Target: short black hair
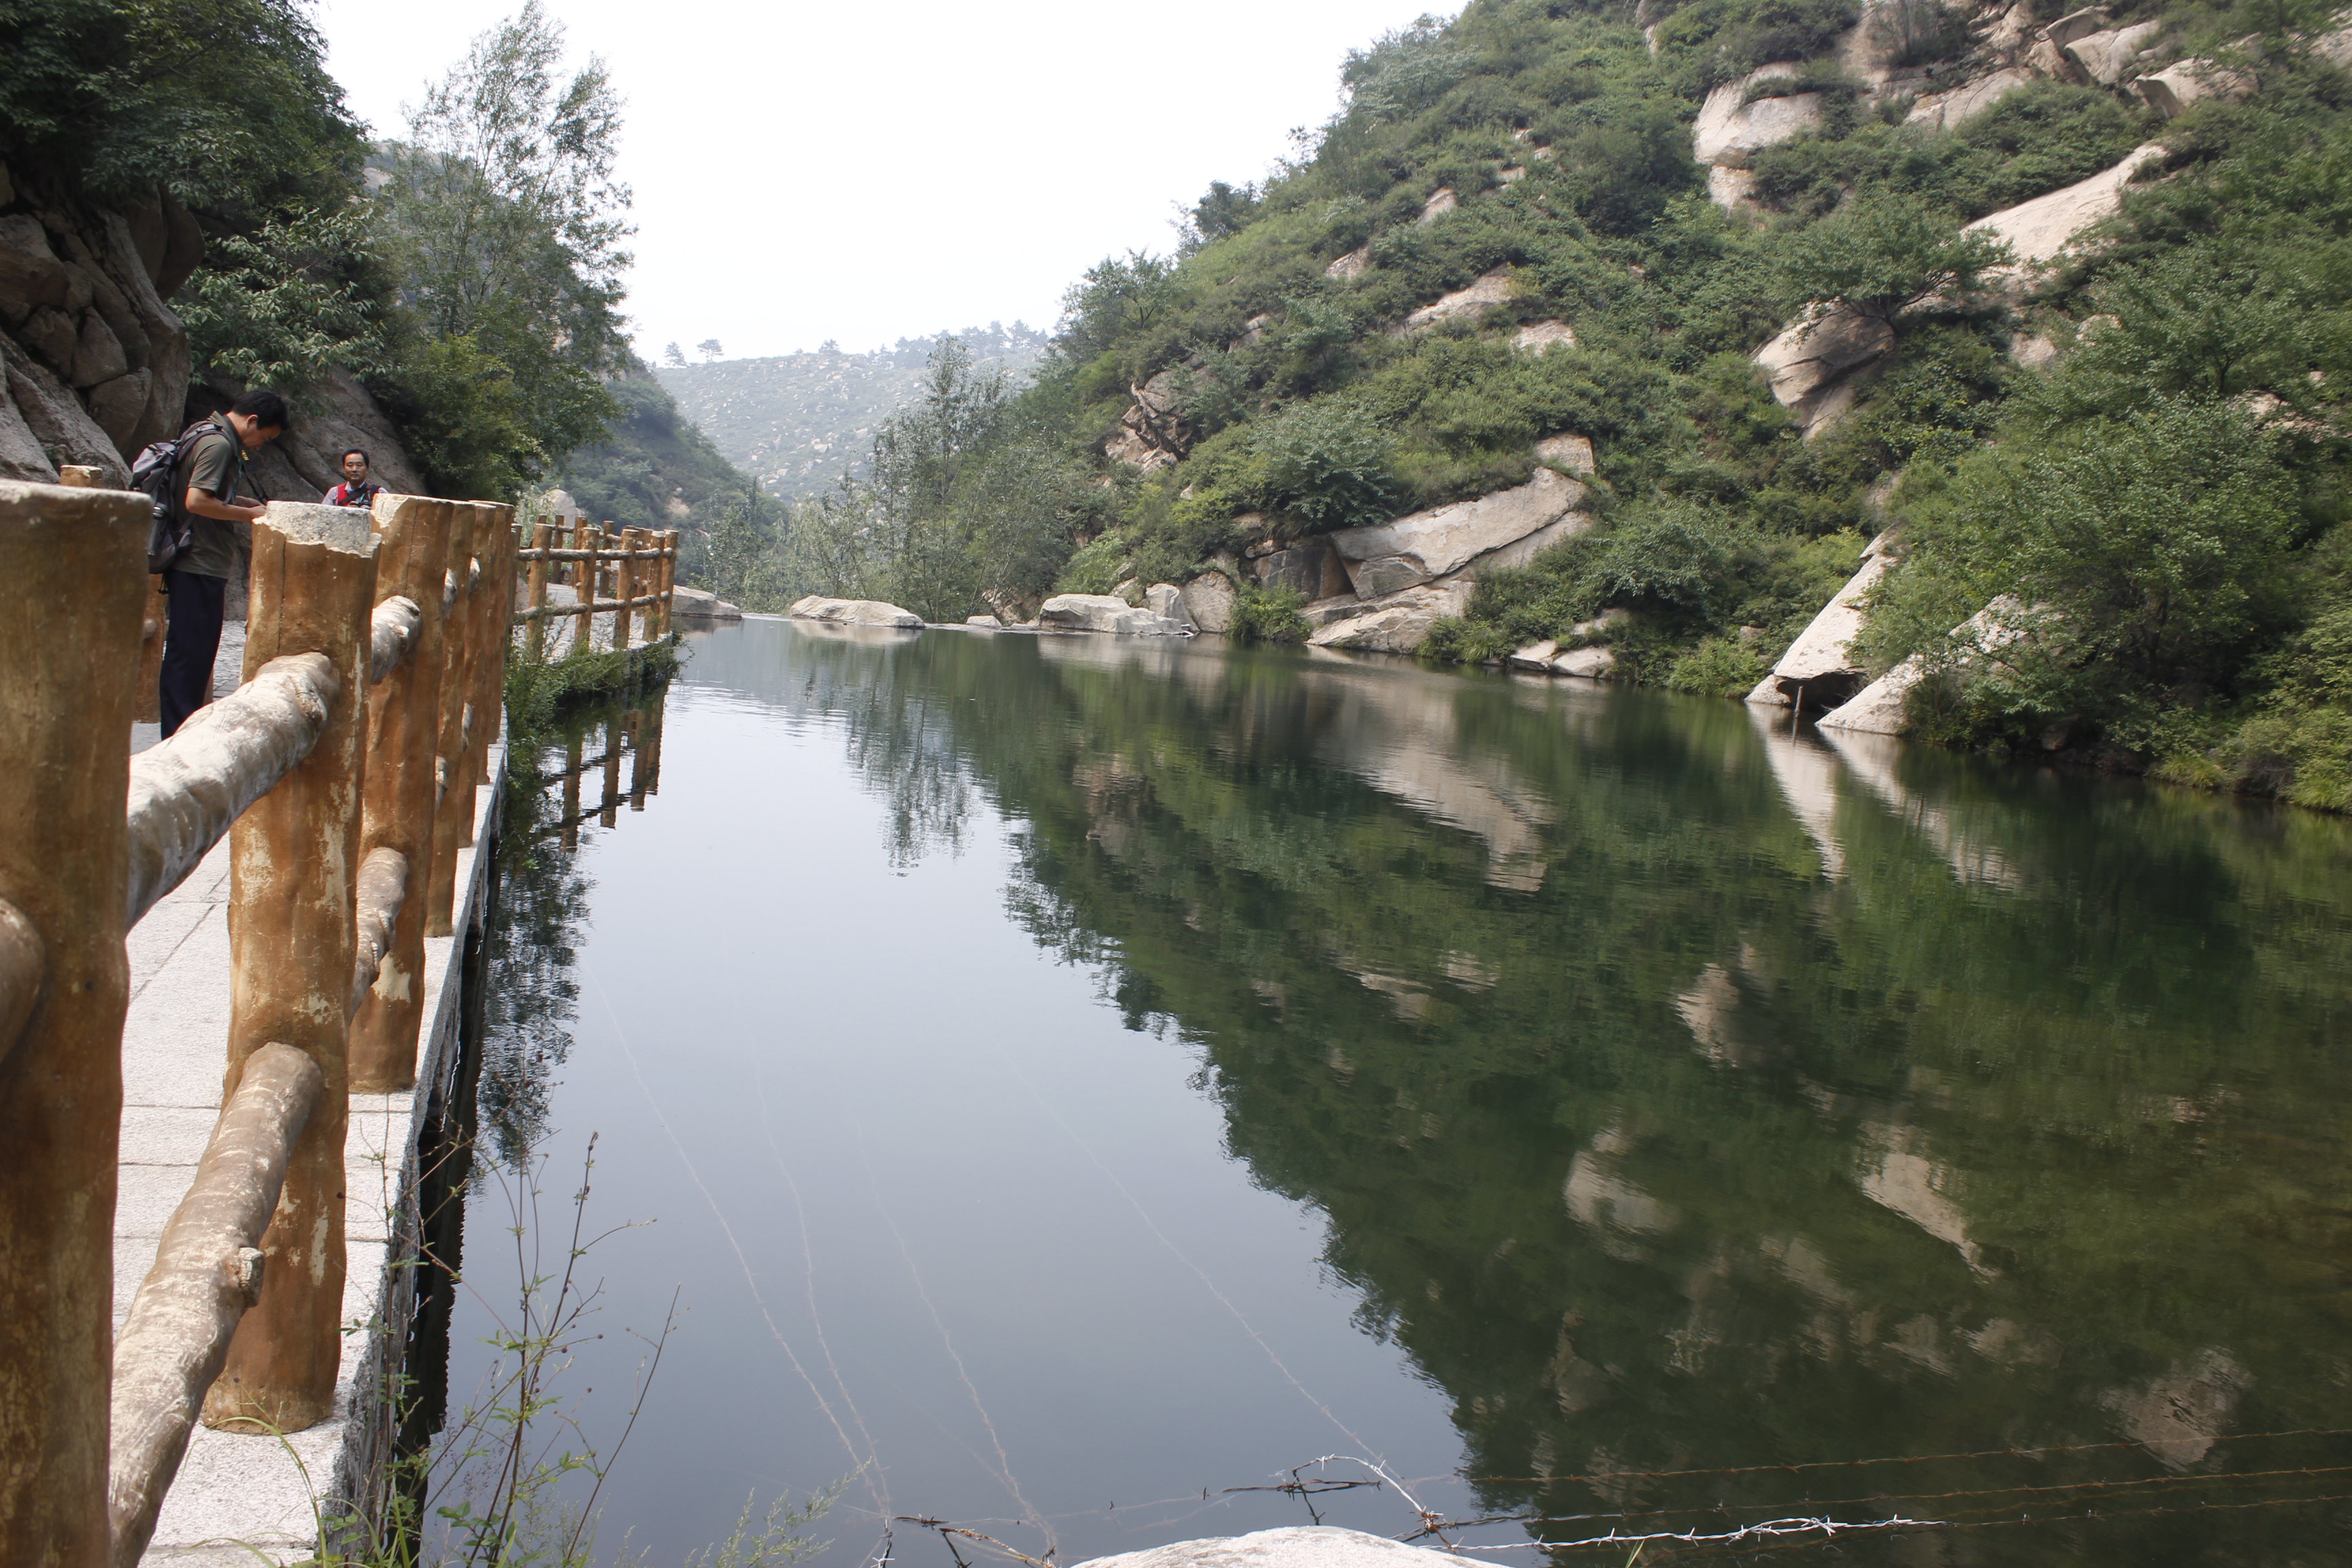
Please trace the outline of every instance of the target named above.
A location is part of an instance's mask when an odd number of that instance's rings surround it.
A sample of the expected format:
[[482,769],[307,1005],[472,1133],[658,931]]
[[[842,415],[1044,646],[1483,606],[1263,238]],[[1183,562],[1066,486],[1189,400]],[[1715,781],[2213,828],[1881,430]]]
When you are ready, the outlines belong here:
[[350,456],[356,455],[360,456],[363,462],[372,466],[372,458],[370,455],[364,448],[348,448],[340,455],[339,461],[347,460]]
[[240,394],[231,405],[230,412],[255,418],[263,428],[275,427],[282,431],[290,427],[290,416],[285,400],[274,391],[265,388],[255,388]]

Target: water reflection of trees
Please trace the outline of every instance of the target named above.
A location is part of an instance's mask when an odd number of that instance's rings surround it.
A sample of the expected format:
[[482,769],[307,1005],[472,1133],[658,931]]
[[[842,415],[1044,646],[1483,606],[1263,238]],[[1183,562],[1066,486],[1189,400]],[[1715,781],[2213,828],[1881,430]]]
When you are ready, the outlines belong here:
[[[2330,1492],[2327,1480],[2216,1484],[2210,1477],[2352,1462],[2341,1440],[2245,1435],[2334,1426],[2352,1363],[2352,1194],[2342,1155],[2352,1067],[2333,1046],[2352,995],[2347,838],[2337,823],[1898,749],[1831,746],[1756,725],[1739,707],[1086,641],[995,641],[933,634],[887,652],[802,641],[789,654],[809,707],[843,721],[876,787],[922,802],[981,791],[1019,826],[1015,913],[1043,942],[1097,965],[1131,1025],[1166,1020],[1199,1045],[1234,1150],[1264,1183],[1329,1215],[1328,1263],[1360,1293],[1362,1325],[1399,1343],[1453,1399],[1484,1502],[1496,1510],[1689,1522],[1708,1511],[1937,1493],[1936,1516],[2014,1514],[2069,1485],[2055,1501],[2110,1516],[2096,1527],[1944,1537],[1937,1561],[2267,1561],[2332,1542],[2328,1509],[2122,1515]],[[1803,1473],[1742,1468],[2013,1449],[2039,1455]],[[1844,1550],[1877,1561],[1911,1549],[1858,1542]]]
[[509,784],[500,826],[499,893],[485,938],[485,1018],[478,1089],[479,1142],[502,1165],[520,1170],[545,1132],[555,1075],[569,1057],[578,997],[575,970],[593,884],[573,859],[583,824],[614,826],[623,807],[640,811],[658,784],[663,693],[657,689],[572,710],[551,732],[520,739],[510,752]]

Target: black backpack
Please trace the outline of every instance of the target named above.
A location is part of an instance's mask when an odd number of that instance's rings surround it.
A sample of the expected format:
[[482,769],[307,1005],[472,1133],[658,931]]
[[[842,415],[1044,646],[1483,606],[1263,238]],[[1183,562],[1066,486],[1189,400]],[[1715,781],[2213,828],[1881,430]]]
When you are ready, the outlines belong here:
[[161,574],[192,545],[193,520],[184,510],[182,488],[174,483],[182,460],[204,430],[214,426],[209,419],[191,425],[176,437],[151,444],[140,452],[131,467],[131,488],[148,495],[152,509],[147,569],[152,574]]

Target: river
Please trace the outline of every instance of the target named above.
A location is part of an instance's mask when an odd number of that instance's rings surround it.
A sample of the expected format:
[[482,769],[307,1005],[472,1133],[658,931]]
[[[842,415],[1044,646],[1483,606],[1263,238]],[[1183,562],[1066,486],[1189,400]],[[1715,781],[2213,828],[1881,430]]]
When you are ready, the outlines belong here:
[[605,1539],[671,1560],[725,1533],[748,1495],[846,1485],[817,1533],[829,1568],[856,1568],[888,1533],[898,1562],[955,1568],[931,1518],[1058,1562],[1313,1519],[1403,1536],[1425,1507],[1493,1562],[1540,1563],[1528,1543],[1622,1533],[1717,1537],[1779,1518],[1934,1521],[1936,1530],[1654,1543],[1642,1561],[1750,1552],[1885,1563],[2274,1563],[2342,1560],[2352,1452],[2339,1422],[2352,1391],[2352,837],[2340,821],[2118,781],[1789,730],[1735,703],[1279,651],[981,634],[856,635],[758,619],[701,637],[658,712],[658,778],[602,826],[593,764],[576,848],[560,844],[561,791],[520,788],[508,814],[485,1075],[485,1155],[469,1199],[451,1395],[467,1400],[513,1290],[515,1172],[540,1171],[536,1239],[552,1247],[593,1131],[593,1230],[635,1221],[589,1253],[602,1332],[565,1373],[600,1443],[618,1432],[643,1345],[677,1302],[677,1327],[599,1504]]

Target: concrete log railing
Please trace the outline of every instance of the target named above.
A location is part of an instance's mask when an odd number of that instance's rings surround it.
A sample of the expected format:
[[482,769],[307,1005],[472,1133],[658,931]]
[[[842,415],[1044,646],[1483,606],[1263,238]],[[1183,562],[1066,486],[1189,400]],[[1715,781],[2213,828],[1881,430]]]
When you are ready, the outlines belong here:
[[109,1554],[106,1495],[115,1198],[122,1089],[121,1044],[129,989],[123,917],[128,861],[125,808],[142,627],[148,586],[144,553],[150,504],[136,493],[0,481],[0,574],[14,601],[0,625],[0,727],[8,756],[0,772],[0,900],[10,908],[15,947],[37,946],[40,981],[9,1005],[24,1018],[0,1067],[0,1563],[98,1564]]
[[[679,533],[625,528],[614,545],[611,534],[576,516],[571,521],[551,521],[535,526],[530,547],[513,551],[515,561],[528,564],[523,606],[512,615],[512,624],[524,628],[524,647],[530,658],[541,658],[546,648],[546,623],[557,617],[572,618],[572,651],[593,648],[596,616],[612,616],[612,647],[623,650],[637,640],[651,644],[670,633]],[[572,604],[550,604],[548,589],[567,568],[575,597]],[[556,541],[568,536],[577,542],[564,547]]]
[[326,727],[344,686],[329,657],[313,651],[263,666],[233,694],[197,710],[172,738],[140,754],[131,763],[127,812],[131,868],[125,911],[126,926],[136,923],[157,901],[179,886],[241,816],[309,755]]
[[110,1404],[112,1436],[107,1501],[116,1568],[134,1568],[152,1534],[163,1501],[184,1455],[206,1394],[218,1377],[234,1333],[245,1313],[259,1300],[267,1275],[259,1243],[276,1209],[295,1150],[322,1096],[325,1080],[314,1060],[293,1047],[272,1044],[253,1054],[208,1142],[194,1181],[164,1228],[155,1262],[142,1285],[116,1344]]
[[[148,502],[126,491],[0,483],[0,572],[18,595],[18,613],[0,617],[0,724],[12,753],[0,776],[0,1562],[136,1563],[196,1420],[235,1430],[298,1431],[330,1414],[340,1359],[346,1085],[388,1089],[414,1083],[431,889],[446,903],[499,725],[519,549],[508,507],[383,496],[371,512],[273,502],[256,524],[244,683],[133,760],[128,741],[160,609],[142,567]],[[231,846],[231,1010],[222,1117],[118,1342],[110,1330],[128,930],[226,837]]]

